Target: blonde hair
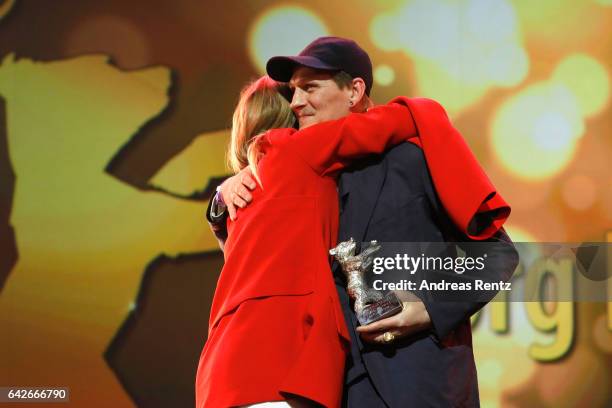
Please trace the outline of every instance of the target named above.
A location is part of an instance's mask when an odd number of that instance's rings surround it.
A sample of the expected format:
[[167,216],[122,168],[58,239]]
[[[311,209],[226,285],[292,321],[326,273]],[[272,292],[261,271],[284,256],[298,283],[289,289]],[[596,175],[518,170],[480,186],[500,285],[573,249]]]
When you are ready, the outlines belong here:
[[261,155],[258,141],[260,135],[270,129],[291,127],[295,121],[294,116],[289,103],[280,93],[282,85],[266,75],[249,84],[241,91],[240,98],[233,115],[231,137],[227,153],[228,166],[236,173],[248,166],[260,185],[262,184],[257,171],[257,164]]

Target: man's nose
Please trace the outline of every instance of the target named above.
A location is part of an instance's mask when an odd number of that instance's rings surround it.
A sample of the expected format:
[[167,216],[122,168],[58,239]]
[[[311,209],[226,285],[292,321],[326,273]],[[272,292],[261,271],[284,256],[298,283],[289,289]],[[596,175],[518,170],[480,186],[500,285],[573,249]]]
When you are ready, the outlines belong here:
[[305,103],[305,92],[302,90],[296,87],[296,88],[293,95],[290,106],[292,110],[296,113],[304,107]]

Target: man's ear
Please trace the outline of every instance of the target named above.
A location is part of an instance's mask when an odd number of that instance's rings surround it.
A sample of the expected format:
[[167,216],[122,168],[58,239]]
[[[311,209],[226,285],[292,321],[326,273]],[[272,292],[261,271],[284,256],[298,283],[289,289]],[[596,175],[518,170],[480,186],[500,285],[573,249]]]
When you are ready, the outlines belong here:
[[349,102],[351,107],[351,111],[355,112],[359,112],[364,111],[367,107],[364,103],[367,98],[365,91],[366,87],[365,83],[362,78],[358,77],[353,79],[350,91]]

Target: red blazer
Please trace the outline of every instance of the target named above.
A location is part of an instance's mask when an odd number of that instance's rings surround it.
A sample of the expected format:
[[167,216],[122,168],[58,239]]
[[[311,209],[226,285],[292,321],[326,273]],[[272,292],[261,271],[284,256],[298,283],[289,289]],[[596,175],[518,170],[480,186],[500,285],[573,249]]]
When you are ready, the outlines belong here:
[[[228,221],[228,238],[225,244],[225,263],[218,282],[211,310],[208,340],[201,356],[196,383],[197,406],[223,407],[283,399],[283,393],[297,394],[314,400],[326,406],[339,406],[341,401],[346,343],[349,338],[331,272],[328,250],[335,246],[338,233],[338,202],[336,179],[338,172],[353,160],[368,154],[379,153],[416,135],[414,123],[405,104],[395,103],[370,109],[367,113],[353,114],[341,119],[314,125],[303,130],[279,129],[267,132],[262,139],[263,157],[257,165],[263,188],[258,186],[253,192],[253,203],[239,212],[235,222]],[[306,302],[307,318],[295,313],[295,302]],[[269,328],[279,321],[286,322],[286,332],[271,332]],[[262,301],[293,302],[284,307],[267,308]],[[241,310],[248,300],[248,314]],[[288,335],[296,331],[304,334],[296,337]],[[279,347],[284,357],[276,358]]]

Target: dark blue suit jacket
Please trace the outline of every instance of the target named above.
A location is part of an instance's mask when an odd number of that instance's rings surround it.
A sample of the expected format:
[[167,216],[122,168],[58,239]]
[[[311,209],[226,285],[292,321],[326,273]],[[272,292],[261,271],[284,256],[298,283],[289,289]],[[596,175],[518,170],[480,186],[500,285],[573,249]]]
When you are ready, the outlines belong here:
[[[479,406],[477,378],[472,346],[470,316],[486,303],[481,300],[452,302],[434,301],[425,296],[422,297],[434,328],[429,332],[396,341],[390,346],[364,344],[355,331],[358,324],[347,294],[345,277],[336,263],[333,269],[339,295],[352,338],[351,349],[347,363],[345,399],[352,390],[354,380],[367,373],[380,396],[389,407],[468,407]],[[433,186],[422,150],[411,143],[404,143],[379,156],[361,162],[341,175],[339,183],[340,215],[339,242],[352,237],[359,242],[374,240],[381,242],[422,242],[465,241],[469,240],[454,227],[440,203]],[[502,229],[491,241],[495,243],[487,247],[488,255],[487,267],[482,273],[493,280],[509,278],[518,262],[517,254],[511,241]],[[369,408],[366,402],[362,403],[351,402],[350,408]]]

